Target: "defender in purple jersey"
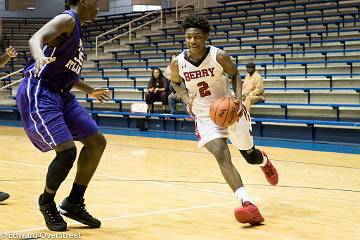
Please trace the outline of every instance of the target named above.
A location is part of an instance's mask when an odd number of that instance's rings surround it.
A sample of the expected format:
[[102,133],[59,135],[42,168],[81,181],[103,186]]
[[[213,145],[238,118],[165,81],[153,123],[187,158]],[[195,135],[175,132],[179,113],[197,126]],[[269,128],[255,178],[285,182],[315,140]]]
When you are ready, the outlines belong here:
[[[69,0],[70,8],[52,19],[33,35],[29,41],[30,48],[32,57],[24,69],[25,78],[19,87],[16,98],[17,103],[22,119],[24,128],[32,143],[40,150],[44,152],[56,150],[56,158],[49,164],[44,192],[40,195],[39,202],[40,210],[44,217],[47,227],[54,231],[63,231],[67,230],[67,225],[59,213],[94,228],[100,227],[101,222],[89,214],[85,209],[84,198],[85,191],[97,167],[106,145],[106,141],[93,119],[69,91],[74,87],[101,101],[107,100],[111,96],[107,90],[94,89],[79,79],[84,58],[81,25],[87,21],[91,21],[95,19],[97,12],[97,0]],[[70,195],[60,204],[58,213],[54,200],[56,192],[61,184],[66,178],[76,159],[77,152],[74,140],[79,141],[84,145],[80,152],[77,164],[77,172]]]

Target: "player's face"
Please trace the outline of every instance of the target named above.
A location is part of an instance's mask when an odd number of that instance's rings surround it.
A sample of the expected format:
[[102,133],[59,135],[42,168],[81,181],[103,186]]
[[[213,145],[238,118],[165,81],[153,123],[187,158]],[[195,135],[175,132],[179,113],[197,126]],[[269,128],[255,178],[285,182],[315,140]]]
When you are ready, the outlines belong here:
[[185,30],[185,37],[187,46],[192,53],[197,53],[202,52],[205,47],[205,43],[208,37],[208,34],[203,32],[201,29],[195,28],[189,28]]

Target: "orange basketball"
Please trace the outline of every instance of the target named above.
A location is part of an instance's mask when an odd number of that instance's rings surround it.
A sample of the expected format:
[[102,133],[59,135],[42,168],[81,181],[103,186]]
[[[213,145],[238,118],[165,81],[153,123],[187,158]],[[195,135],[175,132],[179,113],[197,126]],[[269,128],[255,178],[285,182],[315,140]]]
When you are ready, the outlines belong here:
[[209,109],[210,116],[213,122],[220,127],[226,128],[231,125],[235,123],[238,119],[238,117],[237,113],[239,110],[239,105],[235,102],[233,97],[223,97],[221,98],[216,100],[211,103],[210,110]]

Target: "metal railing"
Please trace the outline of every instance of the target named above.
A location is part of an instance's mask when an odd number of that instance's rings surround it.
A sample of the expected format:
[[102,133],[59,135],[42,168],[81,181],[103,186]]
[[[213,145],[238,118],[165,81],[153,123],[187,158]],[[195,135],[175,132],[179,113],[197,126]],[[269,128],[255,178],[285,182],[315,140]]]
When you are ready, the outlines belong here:
[[[160,20],[160,28],[164,27],[163,26],[163,11],[164,10],[160,9],[147,14],[141,17],[135,19],[129,22],[108,31],[97,36],[96,35],[95,42],[95,46],[96,58],[98,58],[98,48],[110,42],[112,42],[117,39],[128,34],[128,40],[130,44],[132,40],[132,32],[159,20]],[[190,3],[183,6],[179,6],[179,2],[181,2],[181,0],[176,0],[175,6],[176,5],[175,11],[176,15],[176,22],[178,19],[179,12],[184,10],[188,7],[193,5],[195,7],[196,3],[197,4],[197,8],[200,8],[200,4],[201,0],[196,0]],[[110,39],[103,42],[99,43],[99,38],[103,37],[103,36],[115,31],[117,31],[122,28],[126,28],[125,27],[129,30],[116,36]],[[133,28],[131,24],[151,15],[158,14],[160,13],[160,17],[158,17],[143,24],[137,27]],[[206,0],[203,0],[203,7],[205,7],[205,4]]]
[[[196,0],[190,3],[183,6],[179,6],[179,2],[181,2],[181,0],[176,0],[175,5],[175,11],[176,17],[176,21],[178,21],[178,16],[179,11],[181,11],[190,6],[194,6],[195,8],[195,4],[197,4],[197,8],[200,9],[200,6],[201,0]],[[205,8],[206,2],[206,0],[203,0],[203,8]]]
[[[98,49],[99,47],[104,45],[115,40],[122,36],[129,34],[129,43],[131,43],[131,36],[133,31],[143,27],[152,23],[160,19],[160,26],[162,29],[163,21],[163,11],[161,10],[157,10],[135,19],[129,22],[117,27],[99,35],[95,37],[96,43],[95,49],[96,53],[96,57],[98,57]],[[118,30],[125,27],[128,27],[128,31],[124,33],[118,35],[112,38],[101,43],[99,43],[99,38],[110,33]],[[131,28],[133,23],[138,21],[151,15],[157,14],[160,13],[160,17],[156,18],[145,23],[135,28]]]
[[[3,79],[5,79],[11,76],[21,72],[25,69],[23,68],[21,69],[20,69],[16,71],[1,77],[0,78],[0,82]],[[20,78],[22,79],[19,79],[15,81],[0,88],[0,91],[5,89],[22,81],[25,78]]]

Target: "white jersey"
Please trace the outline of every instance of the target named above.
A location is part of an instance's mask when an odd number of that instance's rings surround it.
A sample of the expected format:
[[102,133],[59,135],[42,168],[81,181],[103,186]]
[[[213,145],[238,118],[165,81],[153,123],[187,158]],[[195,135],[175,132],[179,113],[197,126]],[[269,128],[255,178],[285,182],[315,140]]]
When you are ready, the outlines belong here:
[[205,117],[209,116],[209,110],[211,103],[215,100],[224,96],[230,96],[231,94],[228,78],[226,76],[221,65],[216,61],[217,52],[219,49],[213,46],[209,46],[210,50],[208,54],[198,67],[193,65],[192,63],[185,59],[185,53],[187,50],[178,55],[179,74],[185,81],[186,87],[190,96],[196,95],[192,105],[192,112],[198,117]]

